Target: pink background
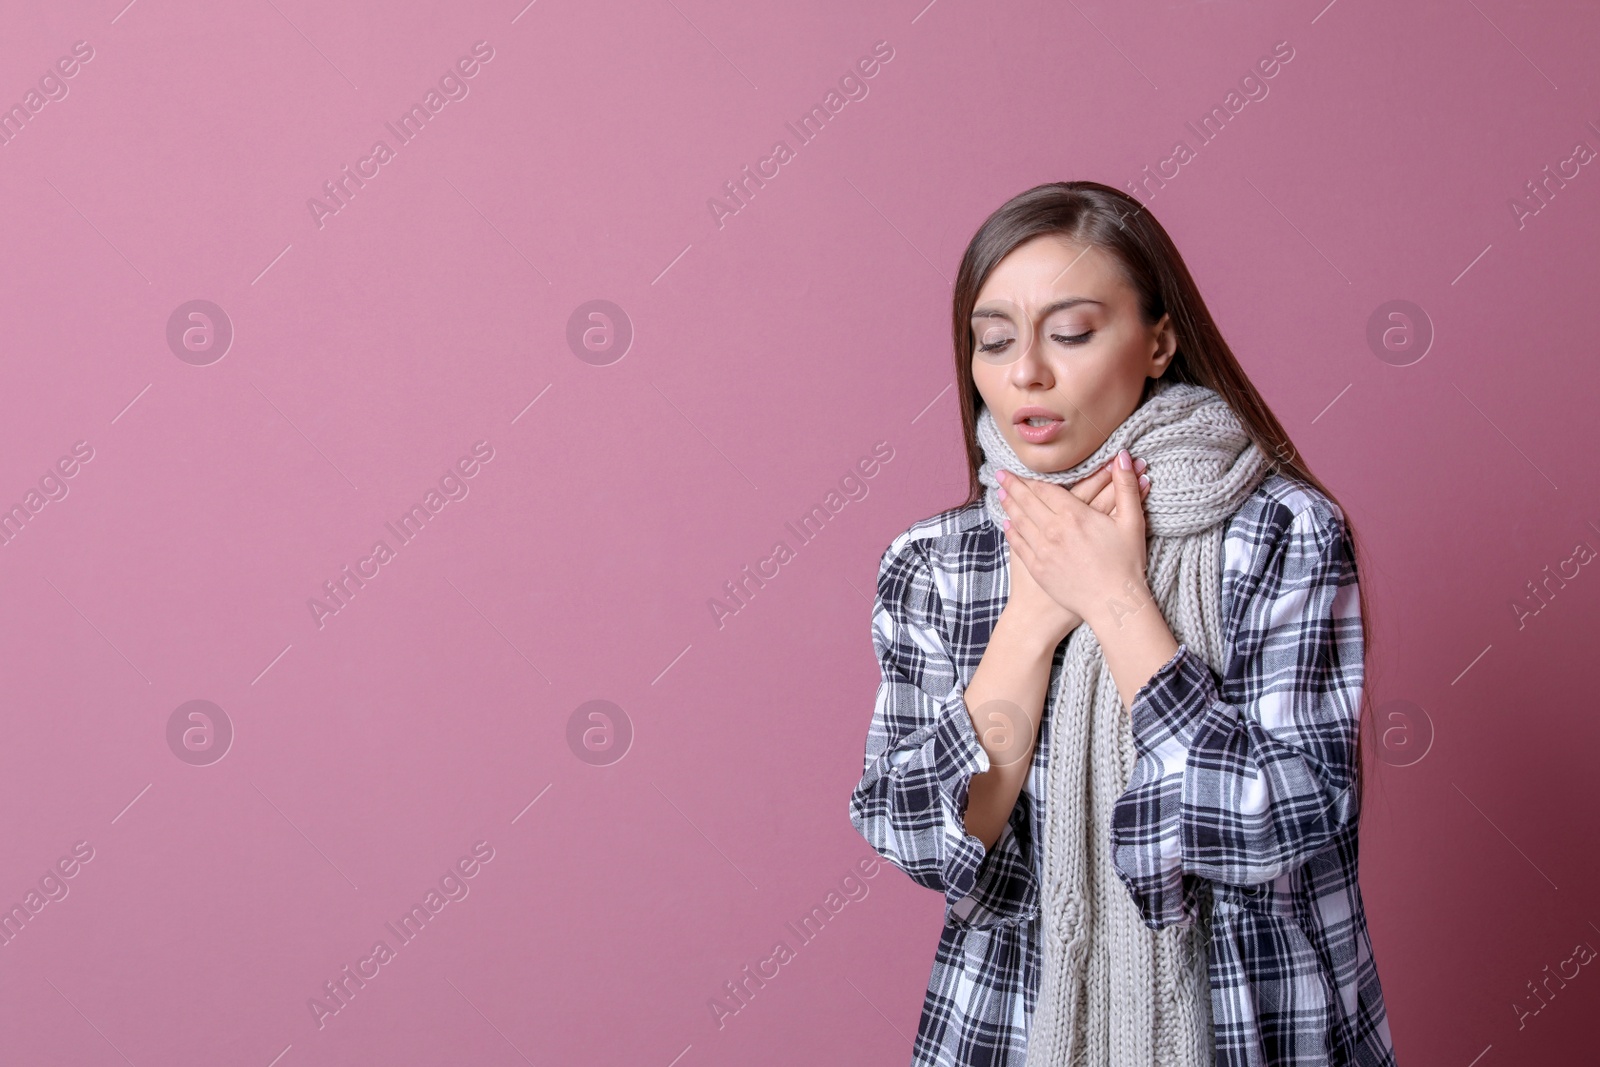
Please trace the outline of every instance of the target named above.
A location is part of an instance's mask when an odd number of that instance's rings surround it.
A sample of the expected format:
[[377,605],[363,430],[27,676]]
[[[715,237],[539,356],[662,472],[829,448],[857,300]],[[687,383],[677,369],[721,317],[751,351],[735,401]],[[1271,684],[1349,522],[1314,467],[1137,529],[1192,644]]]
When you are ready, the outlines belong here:
[[[18,903],[81,840],[94,854],[0,951],[0,1059],[27,1064],[905,1064],[940,924],[941,899],[886,865],[851,879],[869,850],[846,818],[877,682],[868,621],[879,553],[910,522],[958,502],[965,483],[947,337],[951,281],[965,243],[990,210],[1037,182],[1086,177],[1124,188],[1185,138],[1197,154],[1147,202],[1170,230],[1243,364],[1364,538],[1377,633],[1369,664],[1385,714],[1363,829],[1363,888],[1400,1061],[1406,1066],[1570,1062],[1589,1051],[1600,980],[1586,969],[1518,1028],[1530,981],[1600,937],[1592,682],[1600,583],[1586,559],[1600,543],[1593,315],[1600,172],[1587,164],[1520,226],[1510,201],[1600,135],[1594,9],[1508,3],[892,3],[374,3],[6,2],[0,41],[0,105],[18,103],[78,40],[94,55],[0,152],[4,220],[0,507],[12,508],[81,440],[94,454],[0,551],[3,602],[0,905]],[[453,501],[320,628],[307,602],[360,558],[479,440],[494,453]],[[478,841],[494,858],[322,1026],[307,1003],[379,940]],[[720,628],[709,604],[882,441],[894,458]],[[220,305],[235,333],[222,359],[193,366],[167,346],[168,317],[195,298]],[[1397,367],[1367,345],[1368,318],[1396,298],[1421,306],[1435,335],[1424,359]],[[214,701],[235,733],[221,761],[191,765],[168,743],[168,720],[188,700]],[[385,130],[481,40],[494,54],[409,145]],[[1294,55],[1209,145],[1188,130],[1282,40]],[[788,129],[882,40],[891,57],[810,144]],[[597,298],[620,307],[631,346],[581,360],[566,340],[572,315]],[[320,228],[306,202],[383,138],[395,155]],[[795,156],[720,227],[707,203],[782,138]],[[587,763],[568,723],[588,700],[613,701],[633,732]],[[720,1027],[709,1004],[783,940],[794,957]],[[1514,603],[1567,559],[1569,581],[1519,627]],[[787,926],[837,892],[835,914],[810,942]]]

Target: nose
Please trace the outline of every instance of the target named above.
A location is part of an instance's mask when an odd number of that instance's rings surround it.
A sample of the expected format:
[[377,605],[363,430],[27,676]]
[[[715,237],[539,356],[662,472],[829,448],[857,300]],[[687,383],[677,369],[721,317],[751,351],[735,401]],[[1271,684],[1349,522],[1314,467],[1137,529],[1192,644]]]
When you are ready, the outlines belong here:
[[1018,388],[1048,387],[1053,381],[1048,362],[1044,359],[1037,332],[1025,325],[1017,339],[1017,357],[1008,368],[1008,381]]

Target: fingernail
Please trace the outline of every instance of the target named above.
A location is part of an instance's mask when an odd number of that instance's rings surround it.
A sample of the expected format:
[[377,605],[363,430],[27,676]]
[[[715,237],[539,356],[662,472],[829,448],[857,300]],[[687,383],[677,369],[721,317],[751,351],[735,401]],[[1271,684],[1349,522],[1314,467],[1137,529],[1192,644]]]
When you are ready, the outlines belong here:
[[997,482],[1003,483],[1006,477],[1007,473],[1005,470],[1000,470],[996,472]]
[[1002,486],[997,489],[997,498],[1003,501],[1007,497],[1006,491]]
[[1134,465],[1134,469],[1137,471],[1142,472],[1147,468],[1147,463],[1144,459],[1140,458],[1135,460]]
[[1139,484],[1141,491],[1147,488],[1150,484],[1150,479],[1148,475],[1141,474],[1139,478]]
[[1125,449],[1119,451],[1116,458],[1118,466],[1122,469],[1131,469],[1131,460],[1129,452]]

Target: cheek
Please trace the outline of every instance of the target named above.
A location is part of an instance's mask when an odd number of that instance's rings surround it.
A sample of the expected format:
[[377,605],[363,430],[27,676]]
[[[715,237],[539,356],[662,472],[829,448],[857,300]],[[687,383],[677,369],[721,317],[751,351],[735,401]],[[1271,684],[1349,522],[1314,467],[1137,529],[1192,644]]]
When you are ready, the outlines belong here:
[[1143,379],[1141,375],[1129,372],[1126,367],[1108,369],[1101,379],[1093,396],[1085,402],[1092,405],[1084,410],[1092,410],[1095,424],[1105,431],[1098,436],[1100,441],[1130,416],[1139,404],[1143,387]]
[[1078,395],[1075,400],[1087,410],[1096,412],[1096,422],[1100,422],[1100,415],[1109,415],[1122,408],[1130,395],[1136,399],[1142,388],[1143,375],[1135,361],[1122,352],[1108,351],[1096,354],[1096,358],[1084,361],[1073,379],[1073,386]]
[[972,362],[971,372],[975,386],[985,405],[994,408],[994,399],[999,396],[1003,387],[1005,368],[975,358]]

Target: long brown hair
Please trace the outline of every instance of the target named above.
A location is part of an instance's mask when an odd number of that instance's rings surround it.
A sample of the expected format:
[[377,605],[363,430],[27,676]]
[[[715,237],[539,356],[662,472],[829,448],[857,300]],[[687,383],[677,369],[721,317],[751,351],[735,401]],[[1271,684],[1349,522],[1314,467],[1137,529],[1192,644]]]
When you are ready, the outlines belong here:
[[[1309,469],[1280,423],[1249,379],[1212,319],[1192,277],[1167,232],[1144,205],[1119,190],[1090,180],[1042,184],[1013,197],[987,218],[967,246],[955,284],[952,311],[955,370],[969,469],[968,506],[981,500],[984,490],[978,478],[983,455],[976,436],[976,418],[982,404],[971,370],[974,344],[970,319],[982,286],[997,264],[1015,248],[1037,237],[1054,234],[1081,246],[1094,246],[1111,254],[1138,295],[1142,320],[1152,327],[1169,313],[1177,342],[1176,351],[1162,378],[1206,386],[1222,396],[1269,460],[1270,469],[1309,484],[1337,505],[1335,496]],[[1358,583],[1364,659],[1372,637],[1365,584]],[[1358,806],[1362,790],[1362,731],[1358,728],[1353,782]],[[1364,668],[1358,720],[1367,722],[1370,703],[1370,681]],[[1355,531],[1346,512],[1346,527],[1358,559],[1366,555],[1358,548]],[[1148,398],[1157,379],[1146,379],[1141,405]]]

